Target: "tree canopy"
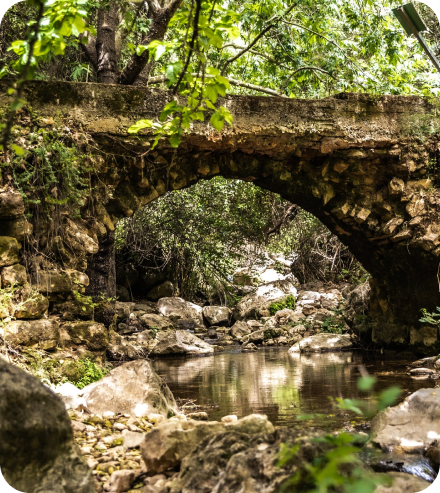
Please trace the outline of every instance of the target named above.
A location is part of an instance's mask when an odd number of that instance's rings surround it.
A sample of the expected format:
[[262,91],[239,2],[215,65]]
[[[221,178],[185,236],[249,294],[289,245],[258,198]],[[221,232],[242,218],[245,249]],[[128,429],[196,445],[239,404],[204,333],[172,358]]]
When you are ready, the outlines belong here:
[[[159,122],[140,121],[130,131],[136,132],[145,127],[153,127],[159,136],[169,136],[173,145],[178,146],[182,134],[194,120],[203,120],[207,114],[214,129],[220,130],[226,122],[232,125],[232,118],[227,109],[216,101],[228,93],[258,93],[283,97],[324,97],[343,91],[353,91],[375,93],[437,95],[440,87],[437,74],[415,39],[407,37],[390,10],[399,3],[393,0],[320,0],[316,1],[186,0],[105,1],[87,0],[28,0],[27,4],[18,4],[9,10],[2,23],[1,76],[51,79],[162,86],[184,97],[165,106]],[[437,50],[437,17],[424,5],[423,11],[430,27],[427,37]]]

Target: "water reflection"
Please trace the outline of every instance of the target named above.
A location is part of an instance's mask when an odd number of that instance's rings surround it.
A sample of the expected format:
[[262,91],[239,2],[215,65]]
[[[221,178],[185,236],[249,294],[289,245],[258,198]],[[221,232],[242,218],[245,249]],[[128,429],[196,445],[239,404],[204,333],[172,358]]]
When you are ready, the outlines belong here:
[[235,414],[240,417],[253,413],[267,414],[270,420],[277,425],[293,426],[298,424],[297,416],[304,414],[324,414],[325,418],[308,422],[301,422],[301,426],[310,425],[331,428],[342,424],[347,417],[335,412],[330,399],[332,397],[369,399],[371,395],[359,392],[356,383],[359,376],[358,365],[364,364],[370,373],[378,377],[378,390],[394,385],[399,385],[403,390],[403,396],[420,388],[435,386],[432,380],[413,380],[405,374],[406,361],[381,361],[359,352],[348,352],[307,355],[288,354],[286,349],[261,349],[254,353],[220,353],[210,357],[203,358],[158,360],[153,363],[155,369],[165,380],[176,397],[196,399],[197,404],[205,406],[217,406],[207,411],[211,419],[217,420],[228,414]]

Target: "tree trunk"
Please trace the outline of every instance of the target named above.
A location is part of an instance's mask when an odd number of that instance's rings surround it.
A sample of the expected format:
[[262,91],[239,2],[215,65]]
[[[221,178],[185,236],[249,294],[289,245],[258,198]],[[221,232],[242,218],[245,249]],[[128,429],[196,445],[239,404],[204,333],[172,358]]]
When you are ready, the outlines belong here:
[[[151,41],[156,40],[162,41],[168,28],[169,21],[170,21],[182,1],[183,0],[173,0],[167,7],[158,9],[152,15],[152,22],[148,34],[142,41],[142,45],[147,46]],[[142,78],[146,81],[148,77],[152,64],[149,64],[149,50],[147,49],[140,55],[134,55],[119,78],[119,84],[130,85],[134,84],[142,72]]]
[[117,6],[113,5],[109,10],[102,9],[98,11],[98,20],[96,46],[97,56],[97,79],[99,83],[115,84],[118,83],[117,52],[116,54],[116,33],[118,21],[118,15]]

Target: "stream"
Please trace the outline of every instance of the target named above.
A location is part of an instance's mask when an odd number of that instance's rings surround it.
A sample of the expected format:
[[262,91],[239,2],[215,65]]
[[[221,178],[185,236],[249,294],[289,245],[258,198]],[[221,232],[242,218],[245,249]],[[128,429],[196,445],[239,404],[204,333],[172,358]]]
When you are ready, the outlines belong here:
[[[220,420],[223,416],[234,414],[240,418],[253,413],[265,414],[275,426],[312,427],[330,431],[362,424],[366,420],[349,412],[335,409],[331,399],[341,398],[364,399],[367,404],[372,401],[373,392],[362,392],[358,390],[359,366],[363,365],[369,373],[377,378],[375,393],[395,385],[401,388],[401,400],[418,389],[434,387],[435,381],[427,379],[415,379],[406,374],[406,366],[414,360],[396,359],[384,359],[376,353],[354,352],[290,355],[285,348],[261,348],[257,352],[243,353],[236,351],[221,352],[209,357],[161,359],[153,362],[154,369],[165,381],[177,399],[191,400],[205,411],[211,420]],[[401,455],[369,450],[362,453],[363,460],[379,472],[396,470],[416,475],[428,481],[434,481],[436,473],[427,460],[421,456]]]
[[[363,364],[368,372],[377,377],[376,392],[397,384],[402,390],[402,398],[418,389],[435,386],[434,380],[417,380],[406,375],[406,366],[411,360],[383,360],[375,353],[349,352],[291,355],[286,348],[261,348],[257,352],[245,353],[231,351],[219,353],[209,357],[161,359],[153,362],[154,369],[165,381],[176,398],[193,400],[207,412],[210,419],[219,421],[224,415],[235,414],[240,418],[252,413],[266,414],[273,424],[279,426],[314,426],[330,431],[349,424],[357,419],[352,413],[335,410],[330,398],[351,398],[371,400],[372,392],[360,392],[357,388],[357,380],[360,376],[358,367]],[[306,420],[297,417],[314,414],[322,415]]]

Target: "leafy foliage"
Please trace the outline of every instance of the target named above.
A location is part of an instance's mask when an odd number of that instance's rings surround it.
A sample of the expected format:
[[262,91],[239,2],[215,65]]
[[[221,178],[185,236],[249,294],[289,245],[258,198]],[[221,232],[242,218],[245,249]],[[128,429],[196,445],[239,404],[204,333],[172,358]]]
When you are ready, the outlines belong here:
[[[154,36],[156,10],[153,3],[141,4],[119,1],[110,3],[91,0],[28,0],[28,10],[14,8],[8,13],[6,27],[19,27],[18,32],[31,33],[36,6],[44,5],[43,18],[33,50],[30,76],[47,77],[60,76],[74,80],[96,80],[97,63],[80,44],[93,38],[99,10],[113,9],[118,17],[118,30],[115,41],[118,59],[115,69],[122,73],[130,64],[137,63],[148,53],[150,62],[146,77],[149,84],[161,84],[171,89],[175,97],[162,111],[159,121],[141,120],[129,129],[133,134],[144,128],[152,129],[157,141],[162,137],[169,137],[172,146],[178,146],[184,133],[196,122],[208,118],[214,130],[219,131],[233,120],[225,104],[217,100],[229,93],[247,93],[255,91],[287,97],[324,97],[343,91],[354,91],[375,93],[437,95],[440,87],[435,71],[414,38],[407,38],[390,9],[398,4],[397,0],[383,0],[379,3],[368,0],[328,0],[293,2],[286,0],[272,0],[265,2],[250,0],[229,0],[220,3],[215,0],[192,0],[177,2],[179,7],[160,36]],[[24,35],[21,40],[12,39],[10,56],[4,58],[3,74],[19,74],[28,59],[32,39]],[[435,15],[424,5],[422,10],[431,28],[427,38],[434,44],[438,42],[438,27]],[[163,8],[168,8],[172,1],[162,2]],[[56,55],[63,55],[64,61],[56,60]],[[11,42],[11,36],[6,36],[4,42]],[[52,68],[64,64],[63,70]]]
[[429,312],[424,308],[420,311],[422,311],[422,316],[419,320],[420,322],[425,323],[436,326],[440,325],[440,307],[436,307],[437,313],[433,312]]
[[69,381],[75,385],[80,389],[84,388],[87,385],[103,378],[111,369],[107,366],[101,366],[87,358],[69,364],[64,370],[65,375],[64,380]]
[[122,221],[118,227],[116,235],[116,245],[120,260],[150,266],[151,271],[167,269],[179,289],[182,296],[191,297],[199,290],[207,294],[219,291],[226,295],[225,288],[230,282],[232,273],[245,259],[258,258],[266,238],[266,233],[282,214],[287,203],[278,196],[242,181],[230,181],[219,177],[208,181],[200,182],[189,189],[174,191],[161,197],[143,210],[139,211],[133,218]]
[[295,299],[293,295],[290,295],[284,299],[277,302],[274,302],[269,305],[269,309],[270,313],[271,316],[275,315],[278,311],[285,309],[294,309],[295,307]]

